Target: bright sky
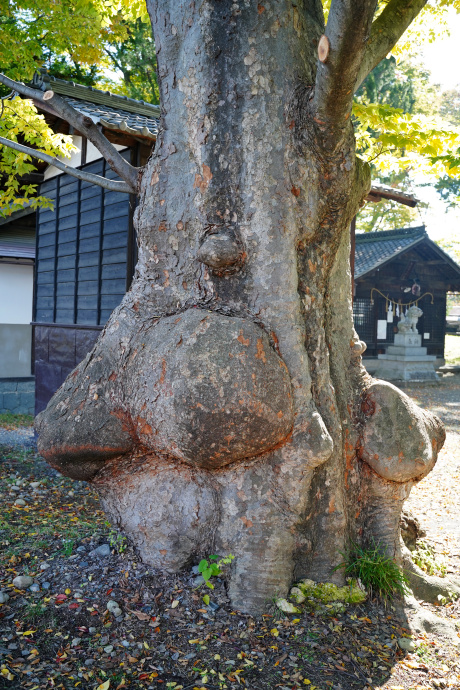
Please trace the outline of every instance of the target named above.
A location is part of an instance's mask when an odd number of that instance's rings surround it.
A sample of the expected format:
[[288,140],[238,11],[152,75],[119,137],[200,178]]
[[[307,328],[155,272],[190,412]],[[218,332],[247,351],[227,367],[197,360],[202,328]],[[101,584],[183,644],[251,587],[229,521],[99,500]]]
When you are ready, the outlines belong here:
[[[425,46],[423,50],[423,62],[432,75],[432,81],[441,85],[442,90],[452,89],[460,86],[460,15],[452,11],[449,18],[450,35],[437,40],[433,43]],[[419,188],[415,191],[421,200],[429,203],[429,208],[420,210],[421,220],[426,224],[428,232],[432,240],[447,239],[460,239],[460,209],[452,209],[445,213],[445,207],[438,194],[430,187]]]

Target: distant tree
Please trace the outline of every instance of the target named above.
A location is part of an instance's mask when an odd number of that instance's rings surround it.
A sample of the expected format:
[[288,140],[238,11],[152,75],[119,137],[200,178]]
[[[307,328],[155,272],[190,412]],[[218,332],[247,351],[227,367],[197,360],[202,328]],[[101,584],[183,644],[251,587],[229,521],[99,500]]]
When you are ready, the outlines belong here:
[[121,93],[135,99],[153,103],[159,103],[159,92],[157,76],[157,60],[150,22],[145,22],[140,17],[133,21],[124,23],[126,35],[122,40],[110,40],[105,43],[104,49],[108,58],[110,67],[119,71],[122,76],[121,84],[112,80],[107,82],[115,93]]
[[[435,188],[441,198],[444,201],[446,213],[449,209],[460,206],[460,176],[455,176],[443,175],[435,184]],[[452,89],[454,90],[448,90],[442,93],[440,101],[440,114],[453,126],[460,127],[460,90]]]
[[[381,62],[368,76],[356,94],[355,102],[362,106],[377,104],[388,106],[390,114],[397,110],[404,114],[433,114],[434,95],[437,89],[430,84],[428,72],[407,61],[398,62],[391,56]],[[410,225],[419,219],[419,209],[427,204],[419,204],[417,210],[391,200],[383,200],[378,203],[366,203],[357,215],[357,231],[364,232],[393,229]],[[358,143],[358,153],[365,154],[370,139],[374,139],[375,159],[370,158],[373,178],[382,184],[395,187],[404,192],[413,193],[413,187],[409,168],[386,170],[378,169],[376,161],[383,153],[377,148],[382,129],[369,126],[361,150]],[[391,145],[391,159],[397,159],[404,155],[404,148],[398,151],[396,146]]]

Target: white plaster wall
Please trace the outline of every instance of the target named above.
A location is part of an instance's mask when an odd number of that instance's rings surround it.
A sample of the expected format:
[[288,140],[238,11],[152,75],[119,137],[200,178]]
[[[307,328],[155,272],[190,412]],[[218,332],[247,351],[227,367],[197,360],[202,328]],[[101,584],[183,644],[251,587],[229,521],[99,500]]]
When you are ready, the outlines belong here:
[[33,266],[29,266],[6,264],[0,263],[0,324],[29,324],[32,320],[33,284]]
[[[72,167],[77,167],[81,165],[81,158],[82,138],[81,136],[73,135],[72,139],[74,144],[77,148],[77,151],[71,154],[71,158],[60,157],[59,160]],[[101,154],[97,148],[92,143],[88,141],[87,144],[86,163],[88,163],[101,158]],[[53,166],[48,166],[45,171],[44,176],[45,181],[55,176],[65,174]],[[125,149],[128,147],[114,144],[115,148],[120,151]]]
[[[81,165],[81,157],[82,137],[75,135],[72,137],[73,143],[77,148],[77,151],[72,152],[71,157],[69,158],[62,156],[57,159],[72,167],[77,167]],[[45,171],[44,175],[44,179],[46,180],[59,174],[65,174],[53,166],[48,166]]]

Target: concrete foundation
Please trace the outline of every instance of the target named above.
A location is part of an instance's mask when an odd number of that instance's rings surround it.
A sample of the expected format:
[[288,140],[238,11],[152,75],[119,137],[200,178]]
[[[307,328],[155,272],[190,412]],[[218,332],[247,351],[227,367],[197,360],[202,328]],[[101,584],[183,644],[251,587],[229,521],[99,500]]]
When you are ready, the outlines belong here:
[[0,378],[0,414],[9,413],[34,415],[35,397],[35,381],[34,377],[19,377],[15,378]]

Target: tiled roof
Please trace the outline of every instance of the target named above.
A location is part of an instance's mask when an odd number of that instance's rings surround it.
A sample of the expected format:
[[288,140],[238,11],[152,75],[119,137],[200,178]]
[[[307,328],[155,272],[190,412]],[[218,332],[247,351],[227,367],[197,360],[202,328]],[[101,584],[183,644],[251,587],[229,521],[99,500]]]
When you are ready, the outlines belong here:
[[415,244],[428,237],[425,230],[425,226],[418,226],[420,227],[397,229],[398,230],[363,233],[356,235],[355,260],[355,278],[358,278],[367,273],[378,268],[378,267]]
[[90,117],[96,123],[100,123],[103,127],[133,135],[139,136],[153,140],[157,137],[160,111],[159,106],[100,90],[51,77],[43,70],[34,75],[32,86],[43,91],[52,90],[69,103],[72,107]]

